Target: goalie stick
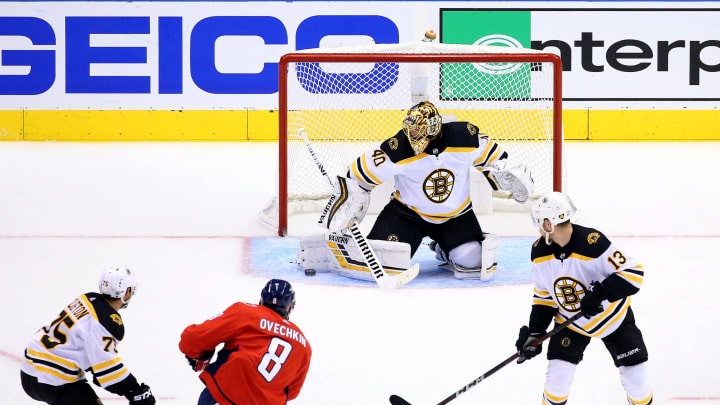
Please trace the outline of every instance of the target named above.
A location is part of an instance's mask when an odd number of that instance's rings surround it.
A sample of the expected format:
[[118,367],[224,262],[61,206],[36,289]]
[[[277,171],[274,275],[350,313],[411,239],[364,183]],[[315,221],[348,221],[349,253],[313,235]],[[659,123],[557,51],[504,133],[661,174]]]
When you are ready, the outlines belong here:
[[[349,227],[350,234],[357,245],[363,256],[365,262],[379,287],[385,289],[393,289],[405,285],[414,279],[419,274],[419,264],[415,264],[400,274],[392,276],[385,271],[378,259],[370,244],[360,230],[357,221],[353,219]],[[302,139],[316,166],[329,185],[331,191],[334,189],[334,185],[308,138],[305,128],[300,128],[298,134]]]
[[[438,405],[444,405],[452,401],[465,392],[499,370],[518,358],[520,353],[516,353],[511,356],[488,371],[463,387],[437,404]],[[549,332],[541,336],[531,344],[536,347],[549,338],[564,329],[578,319],[583,316],[581,312],[578,312],[566,321],[559,325]],[[401,397],[394,394],[390,396],[389,400],[392,405],[411,405],[410,403]]]

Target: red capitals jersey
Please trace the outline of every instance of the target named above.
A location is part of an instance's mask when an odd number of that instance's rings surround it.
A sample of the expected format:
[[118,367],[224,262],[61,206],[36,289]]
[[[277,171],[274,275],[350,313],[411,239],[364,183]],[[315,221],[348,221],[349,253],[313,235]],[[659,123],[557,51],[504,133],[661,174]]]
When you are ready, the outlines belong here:
[[223,349],[219,352],[216,360],[201,373],[200,377],[216,401],[222,405],[273,405],[284,404],[298,396],[308,371],[312,352],[310,345],[299,328],[267,307],[244,303],[235,303],[222,313],[202,323],[188,326],[182,333],[179,348],[186,355],[192,358],[200,358],[204,352],[214,349],[219,343],[224,343]]

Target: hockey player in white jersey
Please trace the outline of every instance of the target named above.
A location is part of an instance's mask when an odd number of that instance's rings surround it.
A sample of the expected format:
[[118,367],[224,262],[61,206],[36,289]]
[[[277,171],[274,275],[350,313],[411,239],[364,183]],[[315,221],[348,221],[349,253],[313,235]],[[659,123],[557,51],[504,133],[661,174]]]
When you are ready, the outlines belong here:
[[156,401],[150,389],[146,384],[140,384],[125,366],[118,354],[117,346],[124,336],[124,325],[118,310],[126,307],[135,293],[138,282],[133,272],[127,267],[112,267],[102,271],[99,283],[99,293],[90,292],[76,298],[48,325],[41,328],[29,341],[21,368],[21,382],[24,390],[33,399],[53,405],[96,405],[102,403],[87,381],[86,373],[91,372],[94,383],[115,394],[126,397],[130,405],[153,405]]
[[532,277],[534,288],[533,303],[528,326],[521,327],[516,346],[520,354],[518,364],[537,355],[542,351],[542,346],[531,346],[537,337],[543,335],[554,318],[556,323],[564,322],[580,311],[584,316],[550,338],[547,352],[548,364],[542,404],[559,405],[567,402],[575,370],[592,338],[600,338],[610,353],[618,370],[629,404],[646,405],[654,402],[647,369],[648,354],[641,332],[636,325],[630,304],[631,296],[638,292],[644,277],[643,267],[625,250],[611,242],[598,230],[571,223],[576,208],[566,194],[555,192],[541,197],[532,206],[531,215],[542,236],[532,246]]
[[[453,271],[456,277],[489,280],[497,267],[497,248],[499,241],[496,235],[484,234],[473,211],[470,195],[470,170],[477,169],[485,174],[493,188],[508,191],[519,202],[525,202],[533,191],[533,182],[528,169],[523,166],[507,164],[508,153],[470,122],[460,121],[443,123],[441,114],[431,102],[423,101],[409,109],[402,123],[402,129],[376,147],[364,153],[352,162],[346,177],[339,177],[337,189],[322,220],[331,233],[342,234],[353,219],[361,222],[368,208],[370,191],[384,181],[394,178],[395,188],[390,201],[379,215],[368,237],[383,266],[392,273],[394,268],[406,268],[425,236],[432,238],[431,248],[447,270]],[[362,268],[362,257],[353,261],[352,244],[342,243],[342,238],[317,239],[320,244],[327,242],[333,254],[329,255],[330,269],[351,277],[370,279],[367,270]],[[298,261],[302,267],[321,267],[307,252],[322,251],[307,240],[301,240],[301,253]]]

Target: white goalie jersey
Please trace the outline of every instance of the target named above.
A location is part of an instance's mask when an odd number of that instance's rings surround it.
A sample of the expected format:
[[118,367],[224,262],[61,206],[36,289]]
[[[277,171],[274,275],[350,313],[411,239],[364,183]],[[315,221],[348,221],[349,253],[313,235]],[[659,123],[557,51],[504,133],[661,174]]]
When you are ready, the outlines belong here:
[[581,301],[593,281],[601,282],[612,276],[617,278],[613,284],[615,291],[608,293],[608,300],[603,301],[603,312],[588,319],[583,317],[569,325],[569,329],[590,337],[604,337],[615,331],[622,323],[630,306],[631,295],[639,290],[644,278],[644,271],[642,265],[613,243],[597,230],[574,224],[571,240],[564,248],[554,243],[548,246],[542,237],[535,242],[532,249],[532,277],[534,288],[533,305],[547,306],[559,309],[554,319],[560,324],[579,312]]
[[88,293],[77,298],[64,308],[53,322],[37,331],[29,341],[21,371],[37,378],[40,383],[56,386],[83,380],[87,371],[92,371],[97,383],[104,388],[118,383],[131,376],[118,355],[116,345],[123,338],[124,328],[121,316],[98,293]]
[[442,125],[440,136],[430,142],[424,151],[416,156],[407,138],[402,130],[392,137],[381,143],[379,147],[363,154],[352,163],[349,170],[350,177],[360,182],[363,188],[369,190],[394,176],[396,189],[392,197],[419,215],[423,220],[433,223],[441,223],[464,214],[472,208],[470,196],[470,169],[474,167],[480,171],[498,161],[507,157],[507,153],[496,143],[480,132],[476,126],[467,122],[450,122]]

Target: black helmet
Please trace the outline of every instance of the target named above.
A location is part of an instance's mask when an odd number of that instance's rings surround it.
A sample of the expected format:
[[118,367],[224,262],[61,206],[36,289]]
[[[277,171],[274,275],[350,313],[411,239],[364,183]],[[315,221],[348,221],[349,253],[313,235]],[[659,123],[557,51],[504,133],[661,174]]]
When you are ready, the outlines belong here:
[[267,307],[271,309],[286,319],[289,319],[290,314],[295,305],[295,293],[289,282],[279,279],[271,279],[262,290],[261,293],[260,305]]

